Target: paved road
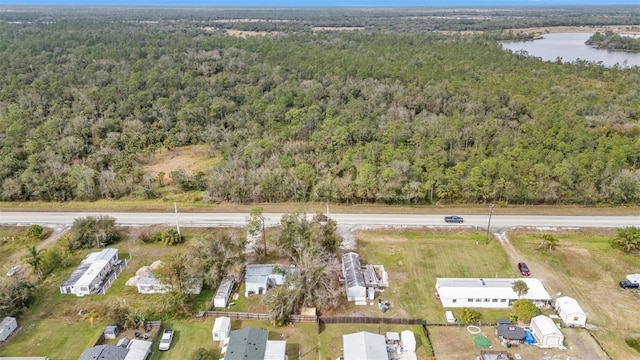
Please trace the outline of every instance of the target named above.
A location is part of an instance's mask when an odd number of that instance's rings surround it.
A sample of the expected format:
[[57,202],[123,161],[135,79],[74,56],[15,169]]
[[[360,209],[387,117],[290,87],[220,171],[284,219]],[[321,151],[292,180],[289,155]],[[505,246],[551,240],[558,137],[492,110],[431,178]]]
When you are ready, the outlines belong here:
[[[53,227],[65,227],[71,225],[76,218],[91,216],[107,216],[115,218],[118,224],[128,226],[141,226],[159,224],[174,225],[179,218],[180,227],[245,226],[248,213],[180,213],[178,217],[173,213],[124,213],[106,212],[102,213],[88,212],[0,212],[0,224],[13,225],[26,225],[37,224]],[[493,215],[491,219],[491,232],[499,232],[505,229],[515,227],[613,227],[640,226],[640,216],[527,216]],[[446,224],[443,220],[444,215],[388,214],[331,214],[331,218],[337,221],[339,225],[348,226],[382,227],[389,226],[407,227],[424,226],[469,226],[487,229],[489,215],[464,215],[465,224]],[[275,213],[266,213],[266,226],[272,226],[278,224],[283,214]]]

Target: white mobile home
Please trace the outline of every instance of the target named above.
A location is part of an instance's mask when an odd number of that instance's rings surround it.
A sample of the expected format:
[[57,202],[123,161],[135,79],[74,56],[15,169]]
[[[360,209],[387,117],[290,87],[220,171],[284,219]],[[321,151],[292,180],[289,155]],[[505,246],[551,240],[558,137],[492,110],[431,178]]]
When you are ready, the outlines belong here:
[[530,328],[537,341],[537,345],[542,348],[551,348],[563,346],[564,336],[552,319],[544,315],[539,315],[531,319]]
[[555,309],[558,314],[566,326],[571,327],[586,327],[586,313],[582,309],[576,300],[567,296],[556,298]]
[[0,324],[0,341],[5,341],[13,332],[17,327],[17,322],[16,318],[12,317],[5,317],[1,323]]
[[213,341],[222,341],[226,340],[229,336],[231,331],[231,319],[228,317],[219,317],[215,320],[212,331],[212,335]]
[[359,255],[353,252],[349,252],[342,256],[342,270],[345,281],[346,294],[348,301],[362,302],[366,302],[367,298],[367,287],[364,276],[361,270]]
[[83,296],[97,292],[101,287],[107,275],[114,269],[118,262],[118,250],[114,248],[106,248],[101,251],[88,254],[86,258],[81,263],[60,286],[60,292],[63,294],[74,294],[78,296]]
[[[540,307],[548,307],[551,303],[551,298],[540,280],[532,278],[436,278],[436,294],[445,308],[450,307],[491,308],[508,308],[516,301],[521,298],[529,299],[535,304]],[[529,291],[521,297],[512,289],[513,283],[518,280],[522,280],[527,284]]]
[[226,308],[227,305],[232,293],[235,282],[233,277],[228,277],[223,279],[218,288],[214,297],[214,308]]

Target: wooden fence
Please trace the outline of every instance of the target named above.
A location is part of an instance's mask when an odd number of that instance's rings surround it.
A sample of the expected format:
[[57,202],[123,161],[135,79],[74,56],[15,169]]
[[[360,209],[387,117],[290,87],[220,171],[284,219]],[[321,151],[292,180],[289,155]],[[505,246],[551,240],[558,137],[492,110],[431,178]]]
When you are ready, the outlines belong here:
[[[214,311],[207,311],[203,314],[208,317],[228,317],[232,319],[239,320],[271,320],[271,316],[266,313],[256,313],[236,312]],[[296,315],[291,315],[291,322],[317,322],[318,318],[316,316]]]
[[424,325],[424,320],[417,318],[390,318],[368,317],[318,317],[318,323],[331,324],[345,323],[352,324],[391,324],[414,325]]

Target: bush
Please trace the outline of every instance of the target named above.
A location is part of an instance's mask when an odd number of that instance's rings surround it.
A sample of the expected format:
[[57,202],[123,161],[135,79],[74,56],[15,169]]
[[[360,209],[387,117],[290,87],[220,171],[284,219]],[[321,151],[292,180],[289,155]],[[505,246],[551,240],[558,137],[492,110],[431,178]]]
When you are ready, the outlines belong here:
[[634,349],[639,352],[640,352],[640,338],[635,338],[627,337],[629,338],[625,338],[625,343],[630,347]]
[[512,309],[512,313],[510,319],[513,317],[517,318],[518,321],[525,323],[530,323],[531,319],[536,316],[541,314],[541,311],[534,303],[527,299],[520,299],[513,303]]
[[174,229],[170,229],[168,230],[167,230],[162,233],[161,240],[164,245],[168,245],[171,246],[179,244],[183,242],[184,238]]
[[192,354],[190,358],[192,360],[213,360],[217,359],[217,356],[214,351],[205,349],[206,348],[197,348]]
[[32,225],[28,228],[27,233],[28,237],[35,240],[41,240],[44,232],[44,228],[42,226],[38,225]]
[[464,323],[471,324],[479,323],[481,319],[481,313],[477,310],[470,308],[466,308],[466,307],[462,309],[461,314],[461,319],[462,319]]
[[87,217],[85,218],[79,218],[74,221],[69,234],[69,248],[72,250],[82,248],[104,247],[117,242],[123,238],[121,231],[115,225],[115,219],[110,217]]

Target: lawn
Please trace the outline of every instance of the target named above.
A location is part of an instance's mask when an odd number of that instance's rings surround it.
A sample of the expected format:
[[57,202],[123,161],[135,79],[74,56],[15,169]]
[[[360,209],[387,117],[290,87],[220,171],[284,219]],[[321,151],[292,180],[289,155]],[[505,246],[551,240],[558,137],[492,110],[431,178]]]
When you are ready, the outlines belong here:
[[611,247],[609,242],[615,235],[615,230],[602,230],[591,229],[587,230],[556,231],[550,233],[560,241],[555,251],[544,251],[536,249],[540,239],[541,232],[532,231],[524,232],[515,232],[510,235],[512,242],[525,258],[534,276],[541,276],[549,293],[554,294],[560,293],[575,298],[588,315],[587,322],[598,327],[593,333],[613,359],[623,359],[640,358],[640,353],[627,346],[624,341],[625,336],[634,336],[640,333],[640,324],[637,320],[640,316],[640,309],[638,305],[638,295],[632,290],[627,291],[618,287],[617,282],[625,278],[625,274],[640,272],[640,257],[635,254],[625,254]]
[[318,337],[319,352],[317,356],[311,358],[318,359],[336,359],[343,355],[343,349],[342,336],[346,334],[354,333],[362,331],[367,331],[372,333],[385,335],[388,331],[400,332],[406,330],[412,330],[416,339],[416,354],[419,359],[423,359],[431,355],[431,348],[420,326],[376,324],[326,324],[320,326],[320,333]]
[[[395,306],[384,316],[398,317],[422,318],[428,323],[444,323],[444,310],[440,302],[434,295],[436,277],[512,277],[516,274],[500,244],[494,240],[485,245],[486,235],[483,231],[465,230],[454,230],[412,229],[403,232],[382,230],[360,232],[357,236],[358,248],[362,263],[383,264],[389,275],[390,287],[380,296],[385,300],[391,301]],[[508,310],[480,310],[483,315],[483,321],[493,322],[508,315]],[[364,311],[362,306],[351,306],[352,311]],[[374,313],[377,317],[380,313],[375,306]]]
[[49,318],[40,320],[36,322],[30,322],[19,319],[20,330],[17,336],[0,348],[0,356],[46,356],[51,359],[77,359],[84,350],[94,345],[107,323],[98,321],[91,327],[90,322],[78,318]]

